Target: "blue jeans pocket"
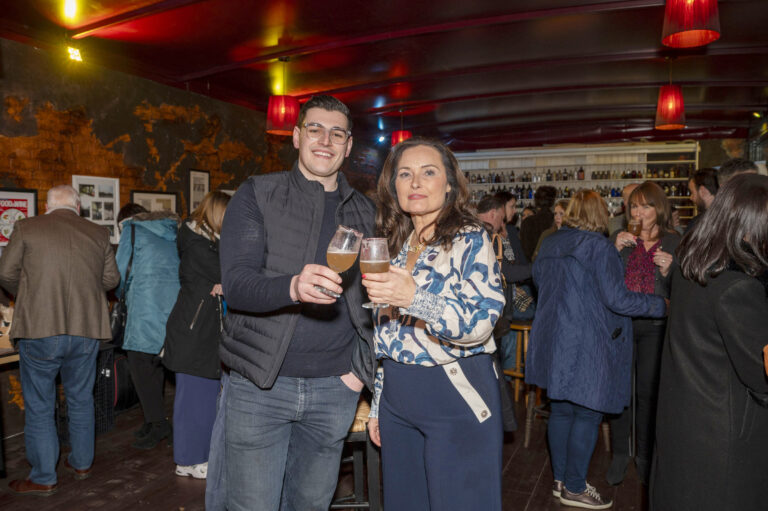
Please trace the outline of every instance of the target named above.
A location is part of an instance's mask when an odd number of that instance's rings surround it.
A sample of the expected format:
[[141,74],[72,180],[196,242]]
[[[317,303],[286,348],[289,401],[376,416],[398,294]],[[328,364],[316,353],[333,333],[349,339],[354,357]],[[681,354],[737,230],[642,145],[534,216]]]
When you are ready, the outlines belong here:
[[51,337],[53,338],[39,339],[21,339],[18,346],[25,356],[31,359],[47,361],[55,359],[58,354],[60,339],[59,337]]

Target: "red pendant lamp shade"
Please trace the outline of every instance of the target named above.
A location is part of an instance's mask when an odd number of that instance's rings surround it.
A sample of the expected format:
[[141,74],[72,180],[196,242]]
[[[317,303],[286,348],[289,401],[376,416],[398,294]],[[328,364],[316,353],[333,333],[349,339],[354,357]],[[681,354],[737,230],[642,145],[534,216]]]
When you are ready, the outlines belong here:
[[661,130],[672,130],[685,128],[685,118],[684,105],[681,87],[678,85],[666,85],[661,87],[658,98],[655,124],[655,128]]
[[663,28],[662,41],[664,45],[676,48],[688,48],[706,45],[720,38],[720,29],[717,0],[667,0]]
[[269,98],[267,113],[266,128],[266,132],[271,134],[288,136],[292,135],[294,127],[298,118],[300,108],[298,100],[292,96],[282,95],[274,95]]
[[407,130],[397,130],[392,133],[391,138],[391,145],[394,146],[403,141],[408,139],[412,137],[411,131]]

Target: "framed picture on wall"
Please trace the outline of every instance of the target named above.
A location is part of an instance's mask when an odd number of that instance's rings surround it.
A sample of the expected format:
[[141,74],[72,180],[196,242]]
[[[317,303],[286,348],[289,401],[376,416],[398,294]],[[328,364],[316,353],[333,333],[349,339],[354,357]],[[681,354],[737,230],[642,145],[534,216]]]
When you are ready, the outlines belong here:
[[177,198],[176,193],[170,192],[151,192],[132,190],[131,192],[131,202],[141,205],[149,211],[170,211],[176,214],[177,210]]
[[190,169],[189,174],[189,213],[191,214],[201,202],[210,189],[210,175],[208,171]]
[[119,241],[119,234],[117,226],[117,215],[120,207],[119,186],[119,179],[78,175],[72,175],[72,185],[79,193],[81,201],[81,216],[97,224],[104,226],[110,231],[110,242],[116,245]]
[[36,216],[37,212],[37,190],[33,189],[9,188],[0,188],[0,247],[6,246],[12,233],[15,222],[24,218]]

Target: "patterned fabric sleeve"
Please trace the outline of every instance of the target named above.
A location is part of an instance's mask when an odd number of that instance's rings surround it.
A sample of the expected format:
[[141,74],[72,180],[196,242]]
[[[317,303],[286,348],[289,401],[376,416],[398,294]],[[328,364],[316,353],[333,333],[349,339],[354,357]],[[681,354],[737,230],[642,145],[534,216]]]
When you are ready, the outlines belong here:
[[456,345],[468,346],[485,342],[492,333],[496,321],[500,316],[505,302],[500,275],[500,270],[489,238],[486,232],[478,229],[466,232],[454,242],[451,252],[451,263],[449,268],[432,268],[427,279],[427,286],[419,288],[410,307],[401,310],[402,313],[422,319],[427,323],[426,329],[430,334]]
[[383,383],[384,375],[383,368],[380,363],[375,375],[373,397],[369,414],[369,418],[378,418],[379,406],[380,399],[383,388]]

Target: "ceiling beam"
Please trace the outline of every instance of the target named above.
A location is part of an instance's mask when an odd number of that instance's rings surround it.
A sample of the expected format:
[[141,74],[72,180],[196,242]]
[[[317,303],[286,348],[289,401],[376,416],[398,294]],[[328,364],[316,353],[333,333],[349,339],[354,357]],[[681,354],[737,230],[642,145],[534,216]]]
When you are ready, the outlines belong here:
[[80,39],[91,36],[99,31],[121,25],[138,19],[201,2],[202,0],[165,0],[136,9],[127,11],[81,27],[70,32],[71,39]]
[[[491,93],[449,97],[436,99],[412,101],[388,105],[382,107],[369,109],[365,113],[371,115],[383,115],[389,113],[402,113],[407,116],[410,109],[419,109],[428,106],[453,103],[485,100],[527,95],[535,95],[620,89],[653,88],[668,84],[668,79],[660,81],[617,83],[607,83],[576,85],[569,85],[500,91]],[[768,79],[756,80],[680,81],[675,80],[675,84],[684,87],[768,87]]]
[[[546,59],[526,59],[476,66],[470,66],[458,69],[451,69],[411,75],[406,77],[397,77],[329,89],[319,90],[295,96],[300,99],[308,98],[316,94],[325,94],[332,95],[387,87],[396,84],[421,82],[431,80],[439,80],[463,75],[512,71],[540,67],[551,67],[569,65],[604,64],[615,62],[621,62],[651,60],[658,59],[661,63],[667,54],[666,50],[655,48],[646,50],[630,52],[608,52],[583,55],[571,55],[559,56]],[[686,58],[743,55],[761,55],[768,54],[768,45],[753,45],[725,47],[715,47],[677,52],[677,59]]]
[[606,12],[663,6],[665,0],[631,0],[600,3],[518,12],[502,15],[477,18],[415,27],[357,36],[334,39],[321,43],[267,53],[232,63],[213,67],[184,75],[180,81],[192,80],[229,71],[261,62],[296,56],[330,51],[352,46],[377,43],[383,41],[481,27],[514,23],[528,20],[553,17],[602,13]]

